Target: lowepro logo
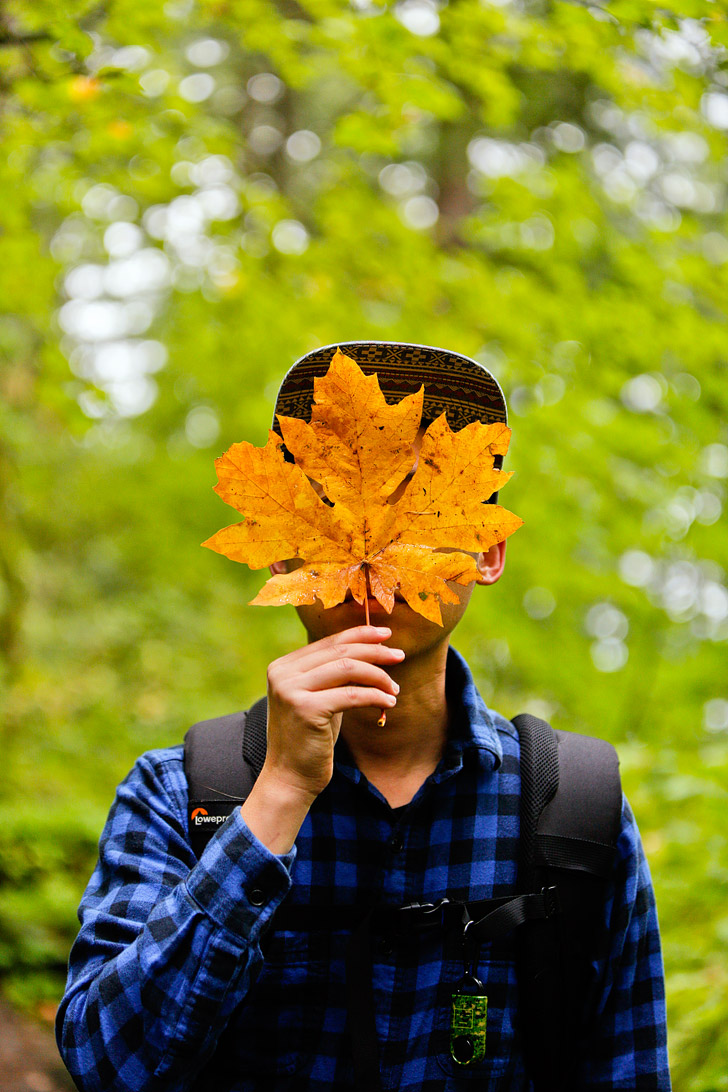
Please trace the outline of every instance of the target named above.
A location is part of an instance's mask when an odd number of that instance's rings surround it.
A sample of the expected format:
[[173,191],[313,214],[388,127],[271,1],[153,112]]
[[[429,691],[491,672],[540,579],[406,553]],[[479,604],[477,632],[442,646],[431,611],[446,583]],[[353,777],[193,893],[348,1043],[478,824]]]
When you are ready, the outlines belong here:
[[226,815],[210,815],[206,809],[202,807],[197,807],[191,812],[190,821],[197,826],[205,824],[212,824],[217,825],[225,821],[229,817]]

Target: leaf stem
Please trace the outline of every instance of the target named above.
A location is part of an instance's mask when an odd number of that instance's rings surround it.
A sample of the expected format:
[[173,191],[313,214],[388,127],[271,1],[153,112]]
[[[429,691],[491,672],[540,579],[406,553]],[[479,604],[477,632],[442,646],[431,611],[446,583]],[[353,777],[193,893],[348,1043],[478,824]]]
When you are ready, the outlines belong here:
[[[369,568],[368,564],[365,562],[363,566],[365,575],[365,588],[366,592],[365,603],[365,616],[366,624],[370,625],[370,616],[368,603],[370,593]],[[386,724],[386,711],[382,708],[380,711],[380,716],[377,721],[377,727],[384,727]]]

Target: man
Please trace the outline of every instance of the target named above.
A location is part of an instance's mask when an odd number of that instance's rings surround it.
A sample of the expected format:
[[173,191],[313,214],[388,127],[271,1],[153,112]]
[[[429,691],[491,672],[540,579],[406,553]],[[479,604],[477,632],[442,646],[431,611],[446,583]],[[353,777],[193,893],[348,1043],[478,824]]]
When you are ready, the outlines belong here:
[[[188,797],[181,746],[143,755],[119,790],[101,841],[100,859],[80,907],[81,929],[71,955],[68,987],[57,1018],[60,1048],[80,1090],[246,1092],[250,1089],[481,1089],[526,1092],[530,1089],[512,936],[468,950],[445,927],[422,928],[422,914],[403,928],[390,927],[402,905],[477,902],[511,895],[515,889],[519,837],[519,737],[512,723],[485,707],[464,660],[450,648],[450,635],[466,609],[474,587],[452,584],[458,602],[442,605],[443,626],[428,621],[399,599],[390,616],[370,599],[371,625],[361,625],[361,607],[351,600],[326,610],[318,602],[298,609],[309,643],[269,665],[267,751],[264,765],[242,808],[237,807],[196,861],[187,832]],[[661,955],[652,887],[633,816],[624,801],[617,851],[602,909],[603,943],[594,956],[598,994],[573,1089],[669,1090]],[[425,381],[425,419],[446,411],[452,427],[505,419],[505,403],[495,379],[477,363],[455,353],[419,346],[364,342],[341,346],[366,371],[376,370],[385,393],[394,401]],[[453,1005],[464,984],[483,998],[484,1053],[473,1061],[452,1050]],[[299,360],[282,383],[275,412],[307,418],[314,376],[324,374],[333,346]],[[477,556],[478,584],[493,585],[504,572],[504,542]],[[271,570],[280,574],[296,563],[280,559]],[[387,711],[386,725],[377,725],[377,710]]]

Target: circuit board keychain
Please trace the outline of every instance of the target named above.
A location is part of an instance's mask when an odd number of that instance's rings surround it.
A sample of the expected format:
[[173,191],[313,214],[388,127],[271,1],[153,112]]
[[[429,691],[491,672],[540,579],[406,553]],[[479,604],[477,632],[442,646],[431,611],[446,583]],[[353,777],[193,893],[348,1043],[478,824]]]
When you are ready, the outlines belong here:
[[483,983],[470,971],[466,971],[452,996],[452,1007],[450,1041],[450,1052],[453,1059],[458,1065],[466,1066],[482,1061],[486,1055],[486,1032],[488,1001]]
[[466,907],[463,917],[462,951],[463,955],[463,976],[452,995],[450,1043],[450,1054],[457,1065],[466,1066],[482,1061],[486,1055],[486,1036],[488,1001],[483,983],[477,976],[480,946],[471,934],[472,921]]

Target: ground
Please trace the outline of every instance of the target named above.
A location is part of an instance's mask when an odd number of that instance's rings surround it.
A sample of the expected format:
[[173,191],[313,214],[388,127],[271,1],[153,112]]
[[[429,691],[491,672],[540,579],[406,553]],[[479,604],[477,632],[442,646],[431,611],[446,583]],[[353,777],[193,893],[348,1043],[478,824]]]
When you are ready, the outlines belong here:
[[0,1092],[73,1092],[75,1087],[58,1054],[50,1015],[43,1021],[33,1020],[17,1012],[5,1001],[0,999]]

